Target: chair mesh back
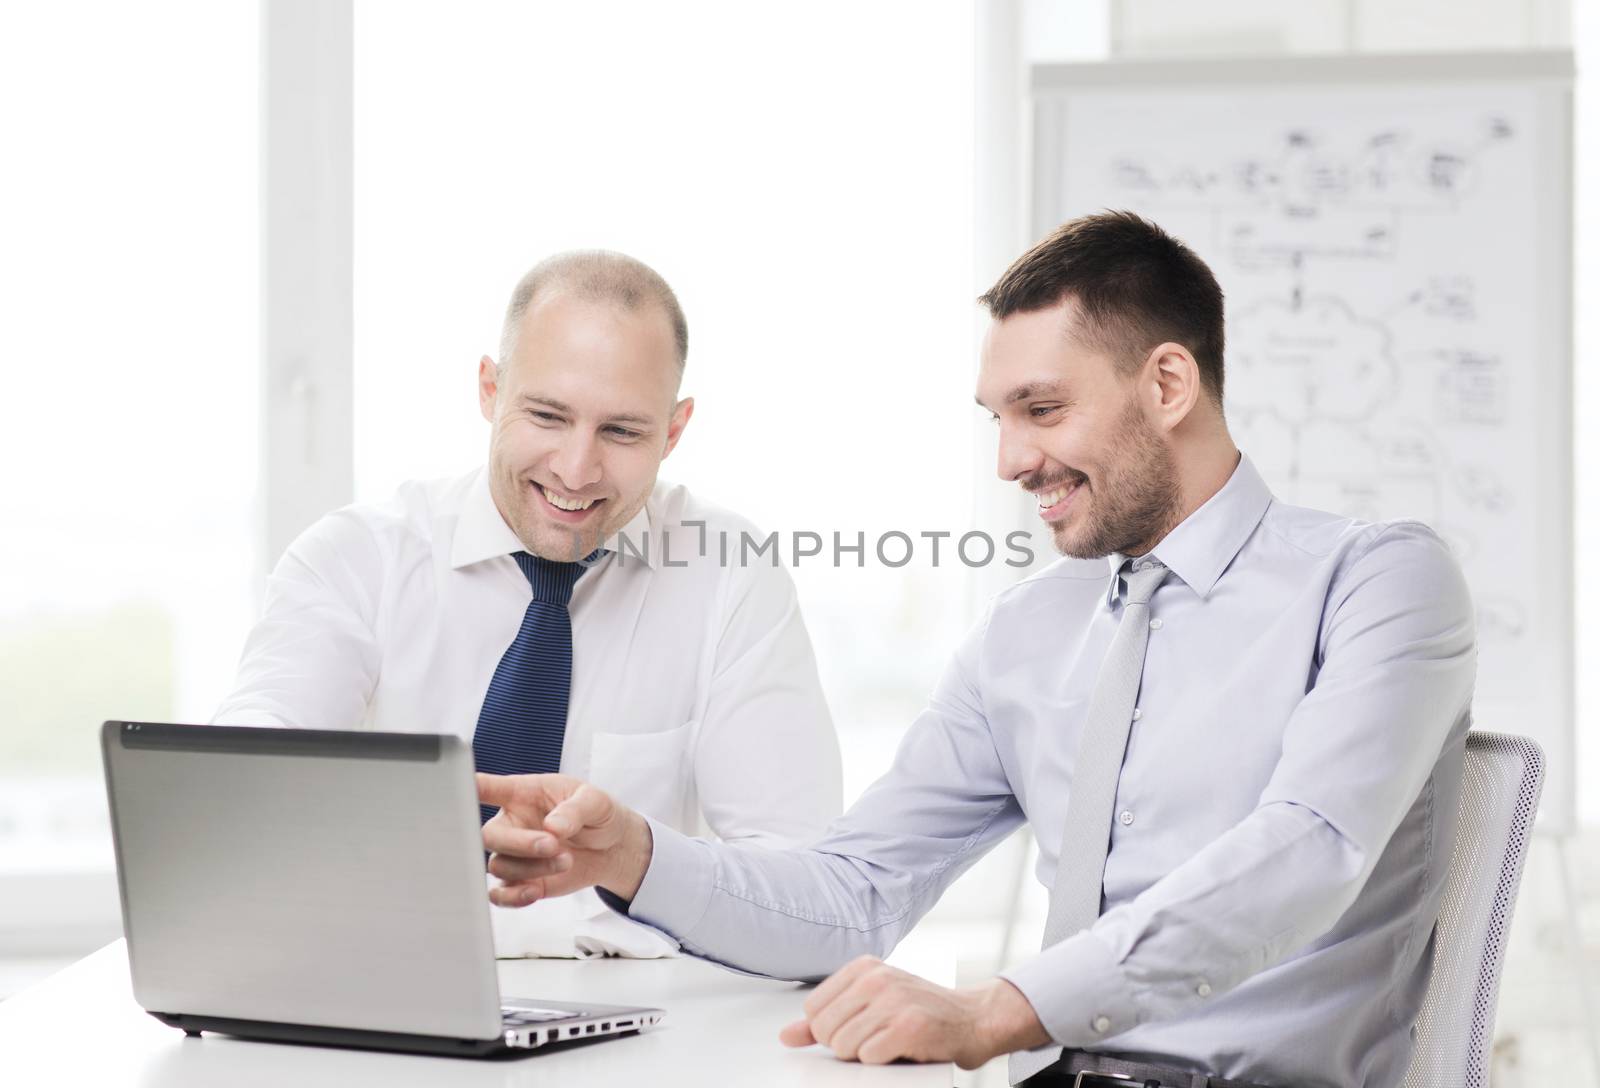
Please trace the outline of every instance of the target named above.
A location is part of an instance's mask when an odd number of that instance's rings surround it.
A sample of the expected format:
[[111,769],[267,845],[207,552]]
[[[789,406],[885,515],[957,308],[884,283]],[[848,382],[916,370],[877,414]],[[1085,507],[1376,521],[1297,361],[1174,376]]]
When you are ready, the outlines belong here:
[[1501,964],[1532,822],[1543,782],[1544,756],[1539,746],[1524,737],[1473,731],[1467,738],[1458,827],[1439,919],[1431,977],[1416,1026],[1416,1049],[1404,1088],[1486,1088]]

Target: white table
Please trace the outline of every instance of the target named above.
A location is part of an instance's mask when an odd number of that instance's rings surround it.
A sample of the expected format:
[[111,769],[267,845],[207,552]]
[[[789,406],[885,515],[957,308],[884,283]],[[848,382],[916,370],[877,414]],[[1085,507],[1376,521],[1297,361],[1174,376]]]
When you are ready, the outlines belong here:
[[473,1060],[255,1042],[209,1034],[193,1039],[145,1014],[132,999],[124,945],[120,940],[0,1004],[0,1081],[8,1085],[136,1085],[142,1088],[331,1086],[374,1085],[396,1088],[418,1085],[480,1086],[648,1085],[657,1087],[734,1085],[947,1088],[954,1080],[950,1065],[869,1067],[838,1061],[818,1046],[794,1051],[776,1041],[779,1027],[797,1018],[806,991],[797,985],[741,976],[694,960],[505,961],[500,964],[502,993],[511,996],[659,1006],[668,1012],[663,1024],[640,1035],[506,1059]]

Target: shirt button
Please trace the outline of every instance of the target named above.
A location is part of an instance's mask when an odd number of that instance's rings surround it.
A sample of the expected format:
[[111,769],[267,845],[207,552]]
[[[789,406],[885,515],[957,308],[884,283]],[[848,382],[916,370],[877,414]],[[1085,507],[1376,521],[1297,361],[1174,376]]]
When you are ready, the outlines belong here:
[[1201,980],[1196,987],[1195,991],[1198,996],[1204,998],[1210,996],[1212,989],[1208,982]]
[[1139,721],[1142,717],[1142,709],[1135,707],[1132,713],[1132,721]]
[[1151,630],[1159,630],[1163,625],[1163,620],[1156,618],[1149,621],[1149,626]]
[[1092,1029],[1098,1034],[1104,1034],[1109,1031],[1111,1024],[1111,1020],[1106,1015],[1099,1015],[1094,1018],[1091,1024]]
[[1120,823],[1124,826],[1131,826],[1134,821],[1134,814],[1129,810],[1123,810],[1118,817]]

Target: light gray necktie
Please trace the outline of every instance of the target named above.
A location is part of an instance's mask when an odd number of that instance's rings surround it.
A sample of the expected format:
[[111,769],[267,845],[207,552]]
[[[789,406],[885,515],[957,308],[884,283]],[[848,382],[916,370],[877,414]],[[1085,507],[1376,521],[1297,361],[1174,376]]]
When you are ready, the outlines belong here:
[[[1119,570],[1117,578],[1126,582],[1122,619],[1099,671],[1080,738],[1042,947],[1047,948],[1091,925],[1099,916],[1114,803],[1141,680],[1150,628],[1149,601],[1169,570],[1156,559],[1141,559]],[[1060,1055],[1058,1047],[1012,1054],[1009,1079],[1013,1085],[1053,1063]]]

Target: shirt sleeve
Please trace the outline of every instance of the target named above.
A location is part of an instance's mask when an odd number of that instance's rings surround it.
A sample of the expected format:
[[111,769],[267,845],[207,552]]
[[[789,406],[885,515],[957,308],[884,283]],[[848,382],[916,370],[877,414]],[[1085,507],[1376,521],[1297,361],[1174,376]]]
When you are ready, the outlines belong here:
[[741,569],[719,616],[720,628],[709,633],[715,644],[709,688],[703,700],[693,764],[696,791],[707,826],[722,840],[774,846],[802,845],[815,841],[842,809],[842,770],[838,743],[791,578],[784,568],[755,565]]
[[775,850],[755,845],[694,840],[653,821],[654,851],[644,881],[628,909],[629,916],[678,938],[687,952],[739,969],[779,978],[818,980],[861,954],[885,955],[961,873],[1021,822],[1021,814],[994,746],[973,679],[985,625],[980,625],[950,663],[928,706],[909,729],[890,770],[810,849]]
[[322,518],[292,542],[268,579],[263,613],[247,636],[232,691],[217,709],[212,721],[223,724],[349,729],[361,727],[378,676],[381,656],[374,630],[385,563],[376,533],[354,510],[345,509]]
[[1151,1020],[1172,1018],[1244,981],[1329,931],[1355,900],[1399,824],[1420,795],[1444,750],[1464,742],[1475,669],[1475,638],[1470,594],[1455,562],[1439,539],[1420,525],[1404,523],[1386,528],[1334,580],[1328,600],[1315,680],[1286,725],[1281,759],[1252,813],[1130,902],[1105,913],[1095,924],[1003,974],[1026,995],[1056,1044],[1086,1046]]

